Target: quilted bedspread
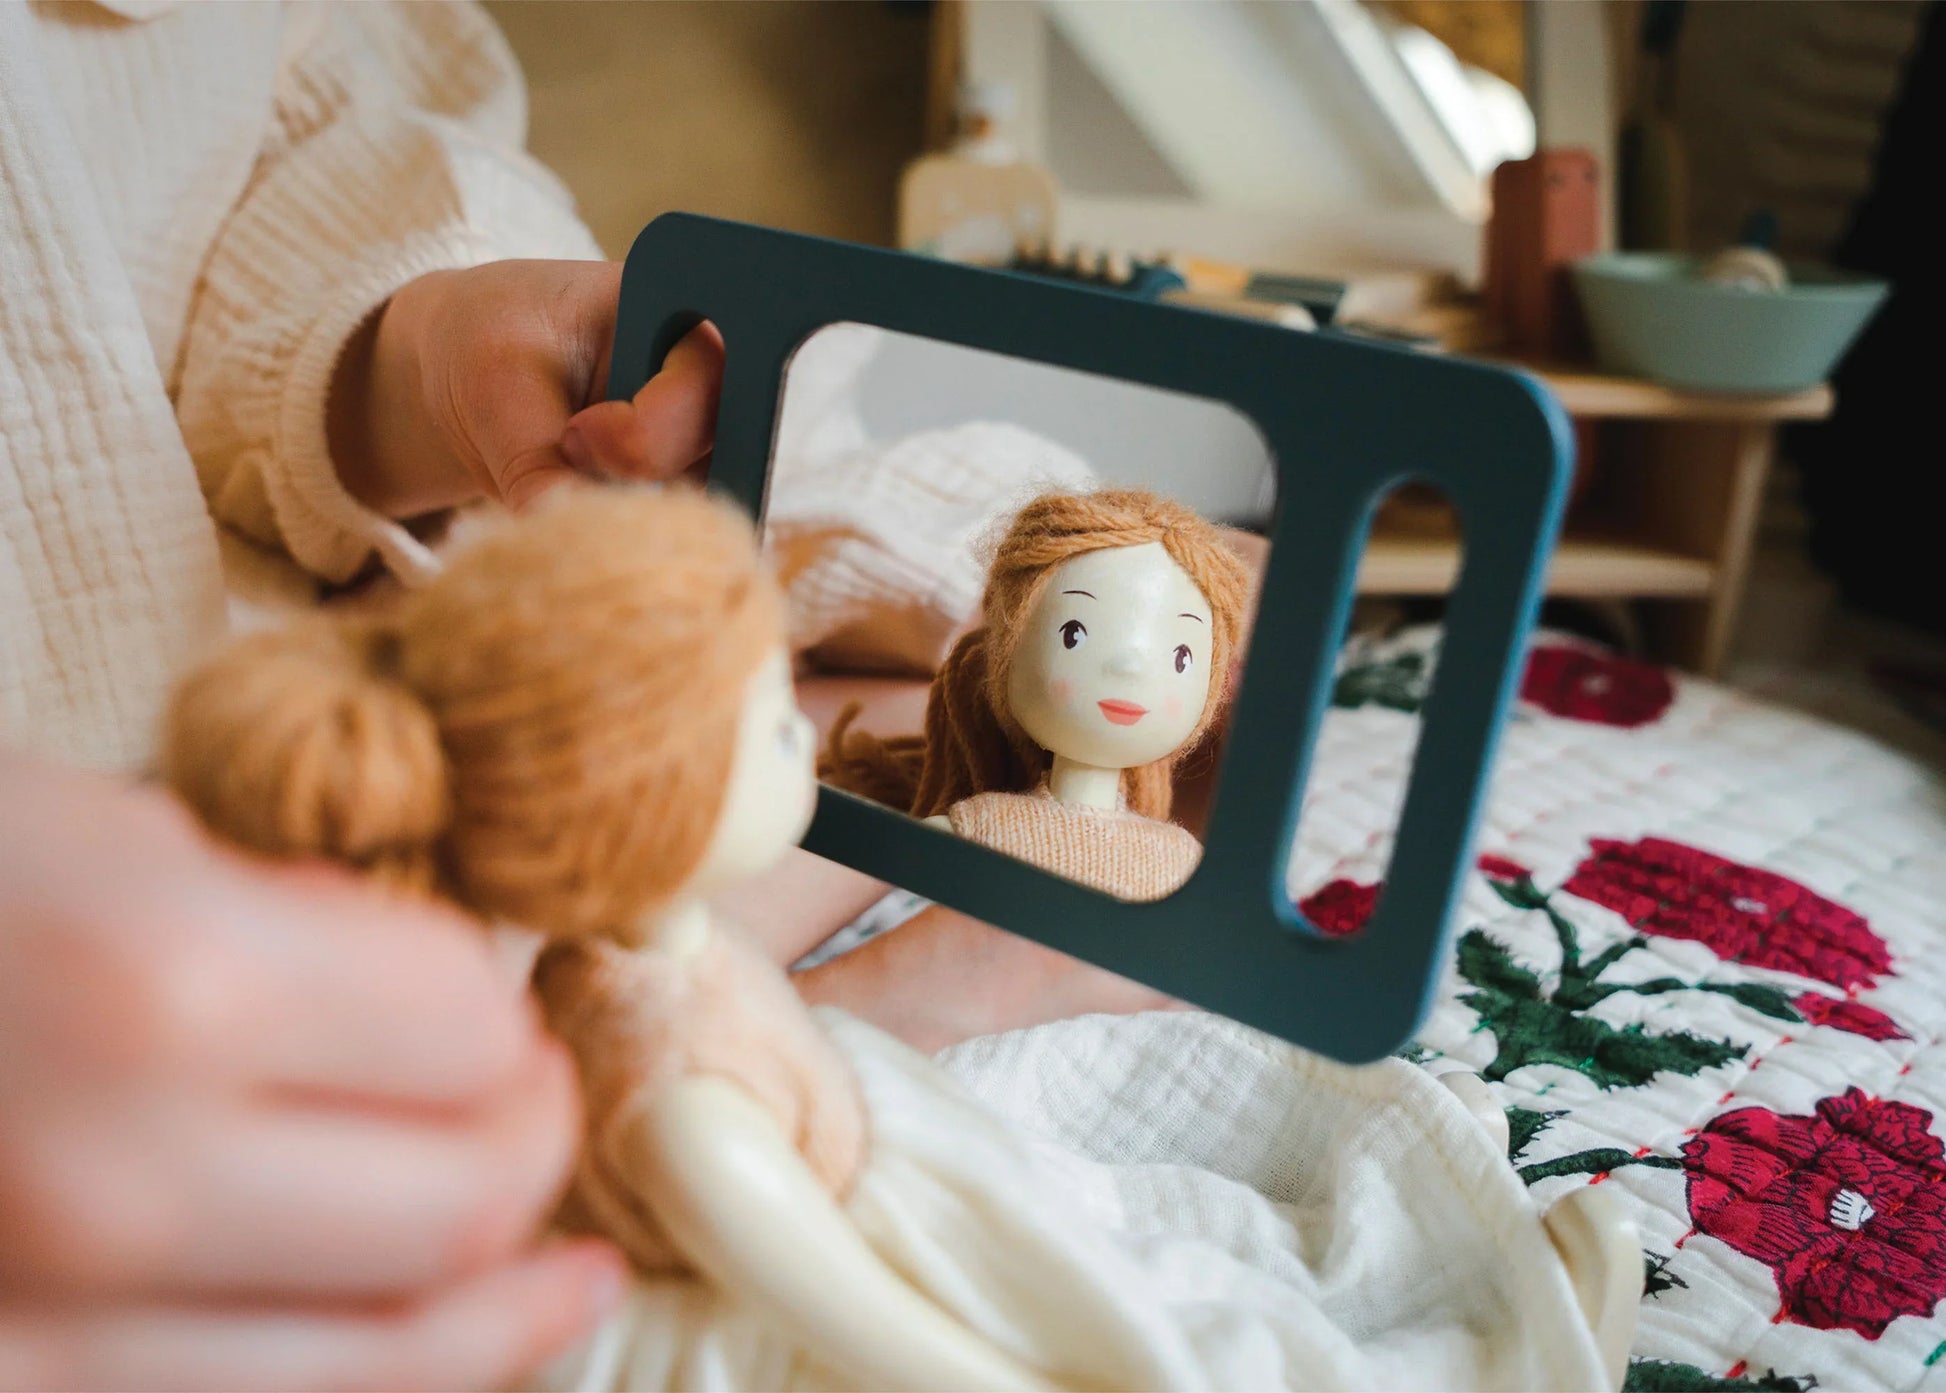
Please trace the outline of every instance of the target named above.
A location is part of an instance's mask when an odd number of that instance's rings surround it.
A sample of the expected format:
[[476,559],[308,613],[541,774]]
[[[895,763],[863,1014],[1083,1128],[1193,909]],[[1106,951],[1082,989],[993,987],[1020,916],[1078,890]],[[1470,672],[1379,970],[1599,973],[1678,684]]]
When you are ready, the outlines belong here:
[[[1412,1057],[1457,1062],[1486,1076],[1510,1115],[1513,1160],[1541,1203],[1582,1184],[1611,1186],[1635,1212],[1646,1252],[1645,1291],[1629,1388],[1946,1388],[1946,1049],[1946,781],[1925,763],[1861,733],[1562,639],[1537,643],[1501,754],[1446,981]],[[1421,631],[1351,650],[1321,742],[1291,877],[1293,894],[1327,932],[1356,932],[1381,890],[1387,847],[1421,703],[1436,663],[1436,635]]]

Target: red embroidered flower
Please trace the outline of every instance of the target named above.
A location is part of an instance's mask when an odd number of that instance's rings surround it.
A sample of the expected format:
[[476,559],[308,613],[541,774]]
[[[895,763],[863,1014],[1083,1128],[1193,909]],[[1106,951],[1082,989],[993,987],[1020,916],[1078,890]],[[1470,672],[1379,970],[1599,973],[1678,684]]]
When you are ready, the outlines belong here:
[[1877,1041],[1912,1038],[1888,1015],[1877,1009],[1849,999],[1830,997],[1818,992],[1807,992],[1791,1000],[1793,1008],[1810,1023],[1830,1027]]
[[1931,1113],[1906,1104],[1873,1099],[1854,1087],[1840,1097],[1822,1099],[1813,1116],[1781,1115],[1750,1106],[1720,1115],[1682,1147],[1690,1219],[1697,1229],[1772,1267],[1784,1318],[1819,1329],[1845,1328],[1874,1340],[1900,1315],[1928,1316],[1946,1295],[1946,1167],[1940,1139],[1930,1132]]
[[1637,660],[1558,645],[1536,645],[1531,651],[1519,695],[1554,716],[1627,728],[1640,727],[1659,718],[1673,700],[1674,688],[1665,670]]
[[1371,915],[1381,887],[1377,884],[1363,884],[1340,877],[1331,881],[1297,903],[1299,910],[1322,934],[1332,937],[1347,936],[1362,928]]
[[1491,880],[1507,882],[1531,879],[1531,871],[1513,860],[1493,854],[1479,856],[1477,864],[1480,871]]
[[1582,862],[1563,889],[1622,914],[1639,931],[1701,942],[1725,960],[1800,974],[1846,989],[1871,985],[1892,966],[1889,951],[1862,916],[1784,877],[1664,839],[1648,837],[1633,843],[1598,839],[1591,841],[1592,856]]

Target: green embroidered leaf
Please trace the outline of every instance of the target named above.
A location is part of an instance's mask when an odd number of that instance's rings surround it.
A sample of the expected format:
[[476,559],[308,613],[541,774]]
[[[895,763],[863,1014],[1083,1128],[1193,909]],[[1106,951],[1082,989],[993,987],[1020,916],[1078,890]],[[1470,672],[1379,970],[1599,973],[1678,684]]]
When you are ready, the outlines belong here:
[[1586,970],[1590,979],[1597,977],[1615,962],[1628,953],[1646,944],[1647,940],[1643,936],[1634,935],[1612,945],[1587,963]]
[[1622,1385],[1622,1393],[1805,1393],[1818,1385],[1813,1375],[1782,1376],[1773,1370],[1757,1378],[1733,1378],[1708,1374],[1694,1366],[1671,1361],[1632,1359]]
[[1674,1255],[1644,1252],[1645,1269],[1644,1284],[1644,1298],[1657,1296],[1663,1291],[1673,1288],[1687,1289],[1687,1283],[1680,1277],[1666,1270]]
[[1618,1148],[1597,1148],[1558,1157],[1550,1161],[1534,1163],[1520,1168],[1518,1174],[1525,1183],[1531,1185],[1541,1180],[1572,1175],[1598,1175],[1629,1166],[1640,1166],[1659,1169],[1680,1169],[1681,1161],[1671,1158],[1651,1155],[1638,1157],[1632,1153]]
[[1649,1082],[1657,1072],[1668,1072],[1688,1076],[1745,1057],[1749,1047],[1726,1040],[1706,1038],[1683,1030],[1650,1034],[1638,1023],[1619,1030],[1603,1025],[1606,1035],[1594,1050],[1594,1069],[1582,1069],[1602,1087],[1635,1086]]
[[1416,713],[1423,706],[1429,687],[1426,655],[1416,651],[1407,651],[1387,660],[1350,667],[1340,674],[1334,686],[1332,704],[1342,708],[1356,708],[1369,704],[1407,713]]
[[[1501,988],[1488,987],[1464,995],[1460,1000],[1480,1014],[1482,1024],[1494,1032],[1499,1051],[1483,1073],[1490,1080],[1504,1080],[1513,1070],[1532,1064],[1554,1064],[1581,1072],[1603,1089],[1641,1086],[1663,1071],[1689,1076],[1745,1056],[1748,1047],[1680,1031],[1650,1034],[1639,1023],[1620,1029],[1591,1016],[1580,1015],[1556,1003]],[[1478,979],[1467,968],[1465,941],[1461,942],[1461,969],[1470,981],[1480,981],[1498,961],[1479,948]],[[1537,990],[1531,975],[1514,968],[1509,974],[1515,987]],[[1478,936],[1508,964],[1512,961],[1483,935]]]
[[1545,908],[1548,904],[1548,896],[1539,890],[1529,876],[1522,876],[1513,880],[1505,880],[1488,876],[1488,883],[1495,892],[1508,905],[1521,910],[1532,910]]
[[1458,967],[1461,974],[1472,985],[1494,993],[1511,994],[1538,1001],[1540,997],[1540,980],[1536,974],[1520,966],[1505,947],[1481,930],[1469,929],[1462,938],[1458,951]]
[[1699,984],[1697,989],[1728,996],[1766,1016],[1790,1023],[1800,1023],[1805,1018],[1791,1005],[1791,998],[1781,989],[1771,985],[1758,983],[1739,983],[1735,984]]
[[1510,1134],[1508,1156],[1510,1162],[1517,1161],[1525,1150],[1552,1121],[1568,1114],[1566,1110],[1542,1111],[1515,1106],[1506,1108]]
[[1579,938],[1577,927],[1550,904],[1543,904],[1546,916],[1554,930],[1562,956],[1560,971],[1561,985],[1555,996],[1592,981],[1606,965],[1606,959],[1597,959],[1595,963],[1585,966],[1581,963]]

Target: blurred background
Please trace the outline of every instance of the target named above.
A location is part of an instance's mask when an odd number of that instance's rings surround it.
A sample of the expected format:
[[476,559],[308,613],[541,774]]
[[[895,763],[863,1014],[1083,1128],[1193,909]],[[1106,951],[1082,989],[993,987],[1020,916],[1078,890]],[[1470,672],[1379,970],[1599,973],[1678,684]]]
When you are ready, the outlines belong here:
[[[491,0],[531,84],[531,148],[564,178],[611,256],[656,214],[675,208],[991,264],[1040,257],[1058,271],[1134,286],[1144,261],[1187,268],[1173,294],[1231,312],[1321,320],[1433,351],[1486,353],[1544,370],[1576,420],[1582,458],[1568,536],[1549,582],[1555,611],[1657,659],[1799,693],[1839,671],[1906,669],[1904,700],[1938,711],[1946,686],[1910,685],[1932,654],[1918,633],[1946,631],[1946,592],[1932,558],[1918,457],[1939,281],[1918,194],[1924,152],[1939,140],[1937,5],[1916,0],[1725,0],[1691,5],[1655,0],[667,0],[652,4]],[[1841,269],[1891,284],[1891,298],[1811,381],[1732,393],[1614,356],[1567,284],[1573,261],[1616,250],[1708,257],[1743,244],[1783,259],[1796,289]],[[1119,453],[1134,478],[1164,467],[1140,452],[1200,448],[1212,483],[1192,501],[1247,527],[1268,514],[1252,434],[1204,403],[1101,436],[1099,400],[1028,392],[1004,370],[931,369],[920,353],[875,367],[860,410],[889,430],[949,424],[1021,402],[1029,424],[1088,457]],[[1435,500],[1406,499],[1383,514],[1360,583],[1366,595],[1434,607],[1457,567],[1461,540]],[[1593,194],[1583,203],[1561,188],[1584,159]],[[1656,334],[1678,347],[1689,328],[1651,325]]]
[[[1120,71],[1144,55],[1097,53],[1101,29],[1243,28],[1266,47],[1284,29],[1291,90],[1339,84],[1343,49],[1304,41],[1303,20],[1361,8],[1396,41],[1402,69],[1435,67],[1432,48],[1536,101],[1554,100],[1565,141],[1620,125],[1641,66],[1642,3],[1596,0],[1391,0],[1336,6],[1261,0],[1084,0],[1080,6],[1031,0],[739,0],[606,0],[565,6],[548,0],[488,0],[530,78],[533,150],[569,182],[602,244],[618,257],[641,225],[663,210],[684,209],[886,246],[895,241],[897,180],[908,160],[950,141],[960,73],[953,66],[968,27],[1026,32],[993,67],[1042,68],[1041,91],[1012,93],[1017,114],[1039,100],[1055,103],[1034,140],[1065,188],[1084,196],[1189,195],[1201,178],[1185,141],[1150,135],[1169,123],[1169,93],[1132,112],[1144,98]],[[1869,181],[1883,117],[1917,44],[1926,5],[1913,0],[1714,0],[1685,14],[1665,109],[1689,154],[1692,236],[1700,243],[1728,241],[1749,205],[1778,206],[1784,247],[1798,254],[1828,254]],[[1246,207],[1341,203],[1343,189],[1306,188],[1301,167],[1249,196]],[[1280,148],[1307,142],[1259,129],[1256,139]],[[1291,128],[1325,124],[1285,109]],[[1182,74],[1160,73],[1186,99]]]

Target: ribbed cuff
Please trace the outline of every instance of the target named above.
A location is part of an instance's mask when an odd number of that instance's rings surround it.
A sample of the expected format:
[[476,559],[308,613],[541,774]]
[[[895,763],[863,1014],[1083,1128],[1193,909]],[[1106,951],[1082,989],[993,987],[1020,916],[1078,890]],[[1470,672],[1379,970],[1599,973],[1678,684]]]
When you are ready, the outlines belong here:
[[440,569],[434,553],[402,524],[363,505],[342,485],[327,437],[329,396],[335,372],[353,336],[397,291],[419,276],[438,270],[463,268],[498,259],[499,252],[484,238],[464,229],[424,235],[384,248],[343,275],[296,347],[280,394],[271,463],[265,470],[266,489],[286,543],[297,562],[329,581],[345,581],[361,570],[375,552],[394,575],[407,584],[424,581]]

